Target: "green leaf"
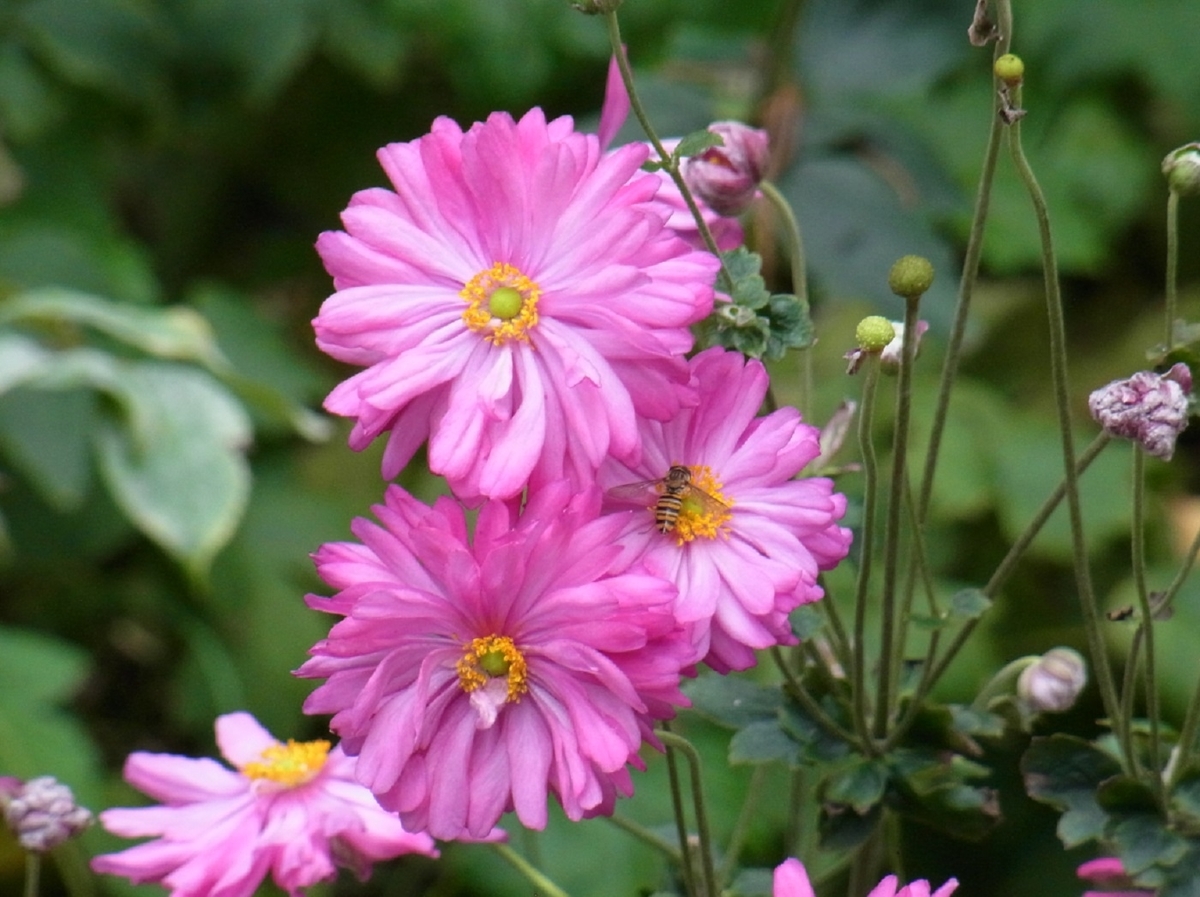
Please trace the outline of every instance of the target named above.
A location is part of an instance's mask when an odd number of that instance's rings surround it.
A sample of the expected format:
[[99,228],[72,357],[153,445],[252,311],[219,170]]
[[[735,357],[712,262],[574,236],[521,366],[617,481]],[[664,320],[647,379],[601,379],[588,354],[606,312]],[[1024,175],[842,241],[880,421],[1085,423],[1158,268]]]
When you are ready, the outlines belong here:
[[1120,765],[1116,759],[1083,739],[1061,733],[1043,738],[1035,738],[1022,757],[1021,766],[1026,792],[1034,799],[1052,806],[1063,812],[1057,827],[1058,836],[1066,847],[1074,847],[1103,835],[1107,816],[1097,801],[1097,790],[1102,783],[1121,773]]
[[800,751],[796,742],[785,733],[775,721],[753,722],[741,728],[732,737],[729,747],[729,762],[734,765],[747,764],[759,764],[778,761],[790,764],[796,764],[800,758]]
[[779,688],[759,685],[744,679],[710,674],[703,675],[684,685],[684,691],[692,703],[694,710],[719,725],[733,729],[764,721],[774,721],[783,705],[783,697]]
[[1097,789],[1097,803],[1110,815],[1134,813],[1157,812],[1157,796],[1153,787],[1146,781],[1122,774],[1104,781]]
[[133,411],[133,418],[119,425],[114,421],[105,422],[96,432],[101,471],[117,503],[142,531],[183,564],[194,575],[202,575],[215,554],[231,536],[239,520],[249,492],[250,476],[244,453],[251,435],[248,417],[235,399],[207,374],[181,366],[155,362],[142,362],[124,366],[118,386]]
[[874,832],[882,814],[882,804],[876,804],[866,815],[860,815],[846,805],[823,805],[818,821],[818,827],[821,847],[825,850],[838,853],[847,852],[856,848],[865,842]]
[[698,155],[710,148],[723,145],[724,141],[721,136],[706,129],[702,129],[690,133],[680,140],[673,153],[674,158],[679,159]]
[[1194,829],[1194,833],[1200,834],[1200,768],[1193,766],[1180,777],[1172,789],[1169,800],[1172,811]]
[[1127,873],[1135,877],[1154,865],[1171,866],[1180,861],[1187,851],[1188,841],[1168,829],[1156,813],[1136,813],[1115,818],[1104,832],[1114,845]]
[[832,774],[823,781],[819,793],[822,801],[849,806],[860,815],[864,815],[882,800],[887,786],[889,773],[887,765],[881,761],[858,756],[844,768]]
[[95,395],[83,389],[59,391],[16,389],[0,395],[0,444],[5,454],[50,505],[63,513],[79,508],[88,493],[92,471],[90,430],[94,422]]
[[799,607],[792,612],[789,617],[792,629],[796,636],[803,641],[810,639],[821,632],[825,625],[825,614],[813,604],[807,604]]
[[966,589],[960,591],[953,596],[950,603],[950,611],[956,617],[967,620],[979,619],[991,606],[991,601],[980,589]]

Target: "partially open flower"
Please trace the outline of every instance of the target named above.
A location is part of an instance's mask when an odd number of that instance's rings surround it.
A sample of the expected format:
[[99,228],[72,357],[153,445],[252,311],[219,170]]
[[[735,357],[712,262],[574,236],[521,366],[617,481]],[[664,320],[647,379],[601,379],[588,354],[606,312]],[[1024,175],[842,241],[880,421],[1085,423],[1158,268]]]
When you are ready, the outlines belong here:
[[1135,889],[1120,860],[1115,857],[1102,857],[1081,864],[1076,870],[1079,878],[1099,886],[1102,890],[1085,892],[1083,897],[1153,897],[1153,891]]
[[1089,408],[1093,417],[1109,434],[1138,441],[1147,453],[1166,461],[1172,457],[1177,436],[1187,426],[1191,377],[1189,368],[1184,363],[1176,363],[1165,375],[1143,370],[1124,380],[1116,380],[1090,394]]
[[44,853],[83,831],[93,823],[93,816],[89,810],[78,805],[70,788],[51,776],[41,776],[27,781],[17,789],[6,788],[5,819],[21,846],[28,851]]
[[1022,671],[1017,683],[1017,694],[1034,710],[1040,712],[1064,712],[1072,707],[1087,682],[1087,663],[1079,652],[1067,647],[1057,647],[1047,652],[1035,662]]
[[[886,373],[894,373],[899,370],[903,353],[905,337],[905,325],[901,322],[892,322],[895,335],[884,348],[880,354],[881,369]],[[915,330],[914,358],[919,354],[922,338],[929,327],[928,321],[918,321]]]
[[759,183],[764,175],[769,155],[768,136],[766,132],[738,122],[729,121],[710,124],[708,130],[722,138],[723,145],[711,147],[698,155],[685,159],[681,171],[689,188],[719,215],[732,216],[742,213],[756,197]]

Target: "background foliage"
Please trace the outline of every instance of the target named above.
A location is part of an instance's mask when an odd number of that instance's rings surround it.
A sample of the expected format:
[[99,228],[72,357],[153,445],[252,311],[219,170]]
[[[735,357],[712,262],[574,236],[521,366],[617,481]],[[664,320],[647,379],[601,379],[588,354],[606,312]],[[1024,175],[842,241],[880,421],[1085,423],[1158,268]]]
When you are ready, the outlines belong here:
[[[311,246],[356,190],[383,182],[373,150],[424,133],[439,113],[467,123],[497,109],[595,115],[609,51],[602,26],[548,0],[6,0],[0,8],[0,337],[0,773],[58,775],[92,808],[138,801],[119,781],[119,763],[133,748],[211,754],[214,715],[247,708],[280,736],[314,737],[324,726],[298,710],[311,686],[288,675],[329,623],[302,608],[301,595],[320,588],[306,555],[324,541],[347,538],[349,521],[381,497],[377,453],[351,454],[344,426],[315,412],[342,372],[315,353],[308,323],[331,288]],[[959,255],[990,116],[990,56],[964,39],[973,5],[965,0],[627,0],[623,30],[659,130],[681,135],[725,116],[766,123],[775,133],[780,182],[803,222],[814,285],[819,387],[811,416],[818,424],[859,387],[842,374],[854,324],[867,310],[899,316],[885,273],[900,254],[925,254],[939,271],[924,312],[933,324],[916,388],[931,404],[941,337],[956,290]],[[1027,63],[1025,142],[1047,192],[1060,249],[1078,394],[1142,366],[1158,327],[1164,250],[1161,156],[1200,134],[1199,5],[1189,0],[1044,1],[1017,4],[1015,46]],[[949,591],[982,581],[1059,474],[1044,348],[1036,234],[1023,193],[1001,163],[965,380],[953,407],[928,543]],[[1073,893],[1072,858],[1053,840],[1053,814],[1024,798],[1015,764],[1022,745],[993,745],[1005,822],[982,848],[967,847],[913,830],[912,876],[959,877],[966,895]],[[1068,569],[1065,519],[1055,519],[958,664],[948,688],[969,695],[1002,659],[1067,643],[1082,647]],[[662,884],[657,861],[602,821],[586,828],[556,823],[534,844],[547,871],[572,893],[633,893]],[[1115,607],[1128,602],[1124,461],[1112,451],[1084,479],[1099,587]],[[521,886],[482,849],[452,846],[439,864],[416,860],[377,876],[370,893],[521,893]],[[1192,535],[1187,493],[1197,477],[1196,449],[1186,433],[1176,463],[1161,471],[1159,560]],[[728,734],[695,716],[685,726],[705,745],[718,830],[729,831],[751,770],[725,767]],[[1182,596],[1175,619],[1161,628],[1169,713],[1193,685],[1197,597]],[[789,796],[768,788],[751,832],[748,859],[775,863]],[[669,821],[661,764],[655,760],[622,811],[652,825]],[[119,881],[87,882],[86,856],[115,846],[98,830],[62,855],[57,872],[106,894],[128,891]],[[1200,211],[1183,203],[1184,313],[1196,317]],[[0,890],[15,890],[22,869],[15,845],[0,841]],[[776,365],[776,391],[786,401],[798,376],[794,358]],[[1070,724],[1090,738],[1098,705],[1085,702]],[[772,245],[760,240],[768,283],[781,278]],[[406,486],[427,497],[440,487],[417,474]]]

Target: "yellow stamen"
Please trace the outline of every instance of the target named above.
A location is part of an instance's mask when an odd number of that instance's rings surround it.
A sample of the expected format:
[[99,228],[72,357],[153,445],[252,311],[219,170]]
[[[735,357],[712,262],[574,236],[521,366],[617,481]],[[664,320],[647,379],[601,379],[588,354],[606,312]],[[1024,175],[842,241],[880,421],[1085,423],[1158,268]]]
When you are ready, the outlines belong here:
[[325,764],[332,743],[325,740],[317,740],[309,742],[299,742],[289,739],[286,745],[277,742],[263,750],[261,754],[262,761],[249,763],[242,767],[242,773],[251,779],[271,781],[289,787],[294,787],[311,781],[319,772]]
[[497,262],[490,269],[477,273],[459,294],[469,303],[462,315],[464,321],[471,330],[483,334],[486,339],[496,345],[502,345],[510,340],[529,341],[528,331],[538,323],[537,305],[541,294],[539,286],[513,265]]
[[507,677],[507,702],[517,702],[528,689],[526,660],[510,638],[506,636],[491,635],[474,639],[466,644],[463,657],[458,661],[456,667],[463,690],[468,693],[484,686],[492,678]]
[[722,492],[723,484],[707,465],[692,465],[688,467],[691,472],[690,490],[683,498],[681,510],[673,531],[677,544],[681,545],[698,537],[713,539],[719,535],[728,539],[728,523],[732,518],[731,508],[734,502]]

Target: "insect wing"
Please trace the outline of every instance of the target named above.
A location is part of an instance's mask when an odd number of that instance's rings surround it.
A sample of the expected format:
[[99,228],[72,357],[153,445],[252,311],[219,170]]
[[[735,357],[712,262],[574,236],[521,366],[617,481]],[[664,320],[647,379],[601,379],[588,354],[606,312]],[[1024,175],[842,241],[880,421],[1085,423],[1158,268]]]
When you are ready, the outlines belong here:
[[684,499],[685,503],[693,502],[700,506],[703,513],[718,515],[728,512],[729,506],[724,502],[716,498],[699,488],[693,485],[684,492]]
[[615,486],[605,492],[606,499],[620,504],[646,507],[653,506],[664,492],[663,479],[654,479],[629,483]]

